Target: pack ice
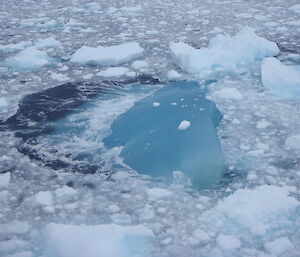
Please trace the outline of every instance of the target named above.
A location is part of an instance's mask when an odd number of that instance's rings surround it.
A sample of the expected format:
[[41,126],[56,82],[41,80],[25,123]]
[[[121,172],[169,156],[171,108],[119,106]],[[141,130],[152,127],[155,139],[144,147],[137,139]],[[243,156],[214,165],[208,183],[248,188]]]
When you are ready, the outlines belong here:
[[300,97],[300,65],[294,65],[288,66],[282,63],[278,59],[269,57],[264,59],[261,66],[261,76],[263,85],[274,95],[281,98],[291,98]]
[[130,43],[125,43],[118,45],[107,47],[99,46],[94,48],[94,47],[83,46],[74,53],[70,61],[82,64],[94,65],[107,66],[117,66],[124,63],[128,62],[134,59],[142,57],[144,52],[143,48],[136,42],[128,42]]
[[141,173],[156,177],[161,177],[172,178],[173,171],[180,171],[187,175],[192,181],[193,185],[198,188],[205,188],[215,183],[221,176],[224,169],[224,165],[222,153],[216,131],[216,127],[220,121],[221,115],[214,103],[204,98],[204,90],[200,88],[197,82],[178,81],[169,84],[158,90],[149,96],[139,101],[129,110],[121,115],[113,122],[111,127],[112,133],[102,141],[110,148],[123,146],[121,154],[126,164]]
[[170,48],[171,56],[175,64],[180,67],[183,71],[200,76],[205,76],[215,72],[238,72],[241,68],[245,68],[266,57],[276,56],[279,52],[278,46],[274,43],[255,34],[254,29],[246,27],[240,30],[235,36],[223,35],[220,34],[210,40],[208,47],[204,48],[196,49],[189,45],[183,42],[173,43],[170,44]]

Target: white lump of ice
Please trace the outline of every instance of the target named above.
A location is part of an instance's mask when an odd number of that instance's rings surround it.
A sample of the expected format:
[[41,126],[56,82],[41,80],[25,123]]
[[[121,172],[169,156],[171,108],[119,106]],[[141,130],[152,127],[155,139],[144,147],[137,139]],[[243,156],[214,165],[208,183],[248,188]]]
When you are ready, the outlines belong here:
[[218,212],[224,213],[229,219],[240,224],[249,230],[253,235],[264,235],[267,231],[267,230],[272,228],[272,219],[276,218],[279,215],[284,215],[288,218],[289,213],[299,206],[300,202],[293,197],[290,196],[288,189],[271,185],[265,185],[250,189],[242,189],[238,190],[223,200],[217,205],[216,210]]
[[55,195],[58,200],[64,201],[68,201],[74,198],[77,194],[77,190],[71,187],[65,185],[61,188],[59,188],[55,191]]
[[182,75],[175,70],[170,70],[169,72],[168,70],[167,77],[169,80],[177,80],[183,77],[182,76]]
[[148,63],[146,61],[140,60],[136,60],[138,61],[134,61],[131,66],[133,69],[138,70],[142,70],[148,68]]
[[231,235],[219,234],[216,239],[217,243],[219,247],[220,248],[225,251],[228,250],[239,248],[241,247],[241,243],[239,239],[236,237]]
[[131,61],[135,59],[143,56],[144,51],[142,47],[136,42],[128,42],[130,43],[125,43],[118,45],[107,47],[99,46],[94,48],[92,47],[84,46],[77,50],[73,55],[70,61],[82,64],[94,65],[107,66],[117,66]]
[[289,66],[285,65],[275,58],[269,58],[264,59],[261,66],[261,76],[263,85],[274,95],[281,98],[291,98],[300,97],[300,66]]
[[53,204],[53,197],[50,191],[42,191],[38,192],[34,197],[34,201],[35,199],[36,204],[44,206],[49,206]]
[[92,226],[82,225],[67,225],[50,223],[46,227],[44,233],[46,248],[45,257],[84,257],[97,257],[101,256],[110,257],[143,257],[147,256],[151,242],[154,236],[151,230],[147,229],[142,225],[126,226],[122,226],[114,224],[96,225]]
[[287,138],[285,141],[285,146],[288,148],[296,150],[300,150],[300,134],[296,135],[292,135],[288,137]]
[[11,175],[10,172],[5,172],[7,173],[0,173],[0,190],[4,188],[8,187],[11,179]]
[[38,49],[52,48],[57,47],[61,45],[61,43],[53,37],[47,37],[49,38],[41,39],[38,41],[37,42],[35,46]]
[[218,98],[228,100],[232,100],[239,101],[243,99],[243,95],[240,93],[238,89],[234,88],[225,88],[217,91],[213,92],[213,95],[217,97]]
[[283,256],[283,254],[293,249],[293,246],[290,240],[286,237],[282,237],[273,241],[265,243],[264,246],[265,250],[270,253],[279,256]]
[[181,121],[181,122],[178,127],[178,130],[185,130],[189,128],[191,124],[190,123],[189,121],[185,120]]
[[110,67],[97,73],[97,75],[106,78],[110,78],[126,76],[130,71],[128,68],[124,67]]
[[14,56],[6,59],[5,64],[10,67],[13,68],[20,70],[37,70],[45,66],[50,65],[53,60],[53,59],[48,56],[45,52],[41,51],[34,47],[28,47],[20,52]]
[[0,45],[0,51],[7,52],[18,50],[21,50],[32,45],[32,42],[30,41],[23,41],[18,43],[5,45]]
[[210,40],[208,47],[204,48],[196,49],[184,42],[172,43],[170,45],[171,56],[175,64],[179,66],[183,71],[200,76],[208,75],[213,72],[235,72],[242,68],[248,67],[256,62],[261,60],[266,57],[275,56],[279,53],[279,49],[276,44],[255,34],[254,29],[246,27],[241,30],[234,36],[224,35],[220,34]]

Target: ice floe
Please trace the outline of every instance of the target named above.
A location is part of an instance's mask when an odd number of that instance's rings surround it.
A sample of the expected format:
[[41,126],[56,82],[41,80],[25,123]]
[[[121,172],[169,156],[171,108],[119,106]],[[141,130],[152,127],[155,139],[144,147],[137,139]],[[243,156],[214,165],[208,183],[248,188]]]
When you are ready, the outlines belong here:
[[61,43],[53,37],[50,37],[46,38],[38,40],[36,44],[35,45],[36,48],[39,49],[52,48],[57,47],[61,45]]
[[261,77],[263,85],[274,95],[281,98],[291,98],[300,97],[300,66],[294,65],[289,66],[282,63],[277,59],[269,57],[264,59],[261,66]]
[[197,75],[202,76],[208,75],[214,72],[237,72],[240,68],[245,68],[266,57],[275,56],[279,53],[279,49],[276,44],[255,34],[254,30],[250,28],[243,28],[234,36],[222,35],[220,34],[210,40],[208,47],[204,48],[196,49],[184,42],[172,43],[170,45],[171,56],[175,64],[179,66],[183,71]]
[[49,57],[45,52],[41,51],[34,47],[28,47],[12,57],[10,57],[5,60],[5,64],[10,67],[19,70],[37,70],[45,66],[52,64],[54,61],[54,59]]
[[151,230],[148,229],[142,225],[126,226],[120,226],[115,224],[95,225],[91,226],[85,225],[67,225],[50,223],[52,224],[47,225],[44,231],[44,236],[46,247],[45,256],[48,257],[96,257],[100,256],[111,257],[144,257],[149,256],[151,249],[151,244],[154,236]]
[[135,59],[143,56],[144,51],[137,42],[128,42],[130,43],[125,43],[118,45],[107,47],[99,46],[94,48],[94,47],[83,46],[74,53],[70,61],[82,64],[94,65],[107,66],[117,66],[131,61]]
[[110,67],[97,73],[97,75],[105,78],[109,78],[118,77],[127,76],[131,74],[129,69],[125,67]]

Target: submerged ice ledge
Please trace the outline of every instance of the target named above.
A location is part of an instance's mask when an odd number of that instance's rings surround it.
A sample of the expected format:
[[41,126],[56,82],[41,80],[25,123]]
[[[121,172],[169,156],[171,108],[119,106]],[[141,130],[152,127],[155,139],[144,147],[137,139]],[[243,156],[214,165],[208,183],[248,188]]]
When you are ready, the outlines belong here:
[[[19,147],[19,151],[33,158],[54,169],[61,169],[86,173],[94,173],[102,170],[102,162],[111,162],[109,166],[119,165],[106,156],[110,148],[122,147],[121,155],[124,163],[139,173],[145,174],[155,177],[164,177],[172,180],[174,172],[180,171],[190,178],[194,186],[198,188],[205,188],[217,183],[222,176],[224,169],[224,161],[216,128],[222,116],[213,102],[205,99],[205,90],[196,82],[180,81],[163,84],[150,77],[140,77],[123,83],[114,83],[110,81],[103,81],[99,84],[83,83],[69,83],[37,93],[26,96],[20,103],[19,109],[16,114],[0,125],[5,128],[15,131],[15,135],[23,139]],[[120,101],[128,104],[128,99],[135,105],[127,111],[119,106]],[[108,123],[105,129],[96,124],[100,122]],[[149,97],[141,98],[154,91]],[[113,132],[109,135],[110,124]],[[102,138],[107,148],[103,147]]]

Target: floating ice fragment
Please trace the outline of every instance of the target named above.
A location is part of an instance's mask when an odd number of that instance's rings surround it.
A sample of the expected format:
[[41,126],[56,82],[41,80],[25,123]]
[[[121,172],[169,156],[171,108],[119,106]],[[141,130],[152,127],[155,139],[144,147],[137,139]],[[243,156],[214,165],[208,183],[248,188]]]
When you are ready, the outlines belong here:
[[109,66],[117,66],[143,56],[144,51],[137,42],[132,42],[128,43],[125,43],[118,45],[107,47],[99,46],[95,48],[91,47],[84,46],[77,50],[72,56],[71,61],[76,63],[92,65]]
[[17,50],[21,50],[32,45],[32,42],[30,41],[22,41],[22,42],[14,44],[2,45],[0,45],[0,51],[8,52]]
[[241,247],[241,243],[240,241],[237,237],[229,235],[221,234],[220,233],[216,239],[218,245],[221,249],[225,251],[228,250],[239,248]]
[[53,199],[52,195],[50,191],[41,191],[37,193],[34,198],[36,203],[39,205],[48,206],[52,205],[53,203]]
[[151,230],[147,229],[143,225],[127,226],[121,226],[114,224],[96,225],[92,226],[82,225],[72,225],[54,224],[52,223],[46,226],[44,233],[46,248],[44,255],[46,257],[97,257],[101,256],[110,257],[144,257],[149,256],[151,249],[151,245],[154,236]]
[[168,70],[167,77],[169,80],[177,80],[181,78],[183,76],[180,74],[175,70],[170,70],[169,72]]
[[182,120],[184,121],[181,121],[178,127],[178,130],[185,130],[189,128],[190,126],[190,122],[186,120]]
[[243,95],[240,93],[238,89],[234,88],[226,88],[213,92],[213,95],[221,99],[230,100],[232,100],[239,101],[243,99]]
[[130,71],[131,70],[125,67],[110,67],[97,73],[97,75],[106,78],[115,78],[125,76],[126,76]]
[[261,68],[261,76],[263,85],[274,95],[281,98],[291,98],[300,97],[300,66],[288,66],[283,64],[275,58],[265,58],[262,63]]
[[0,190],[4,188],[8,187],[9,184],[11,179],[11,175],[10,172],[5,172],[7,173],[0,173]]
[[148,63],[146,61],[138,60],[134,62],[133,62],[131,66],[133,69],[138,70],[142,70],[148,67]]
[[160,105],[160,103],[158,102],[153,102],[153,107],[159,107]]
[[213,72],[236,72],[241,68],[245,68],[266,57],[278,55],[279,51],[278,46],[274,43],[256,35],[253,29],[249,28],[244,28],[234,36],[231,37],[227,35],[218,35],[210,40],[208,47],[206,48],[195,49],[189,45],[182,42],[176,43],[171,43],[170,46],[171,56],[175,64],[177,64],[183,71],[201,76],[208,75]]
[[51,72],[50,75],[51,79],[59,81],[63,82],[61,81],[66,81],[70,79],[67,75],[60,73]]
[[172,196],[172,192],[168,191],[170,190],[159,188],[151,188],[146,191],[147,195],[151,198],[161,198],[168,197]]
[[76,197],[77,192],[78,191],[74,189],[65,185],[61,188],[60,188],[55,191],[55,195],[58,199],[63,201],[67,201],[71,200],[75,195]]
[[54,60],[48,56],[45,52],[38,50],[34,47],[28,47],[17,54],[13,57],[8,58],[5,60],[5,64],[10,67],[20,70],[37,70],[43,67],[51,64]]
[[37,49],[41,49],[57,47],[61,45],[62,44],[53,37],[47,37],[49,38],[42,39],[38,41],[35,45],[35,46]]
[[286,237],[282,237],[273,241],[265,243],[264,246],[264,247],[269,253],[274,254],[277,256],[282,256],[285,252],[285,254],[289,251],[293,249],[293,246],[289,239]]
[[285,142],[285,146],[288,148],[290,148],[296,150],[300,150],[300,134],[298,135],[292,135],[287,138]]

